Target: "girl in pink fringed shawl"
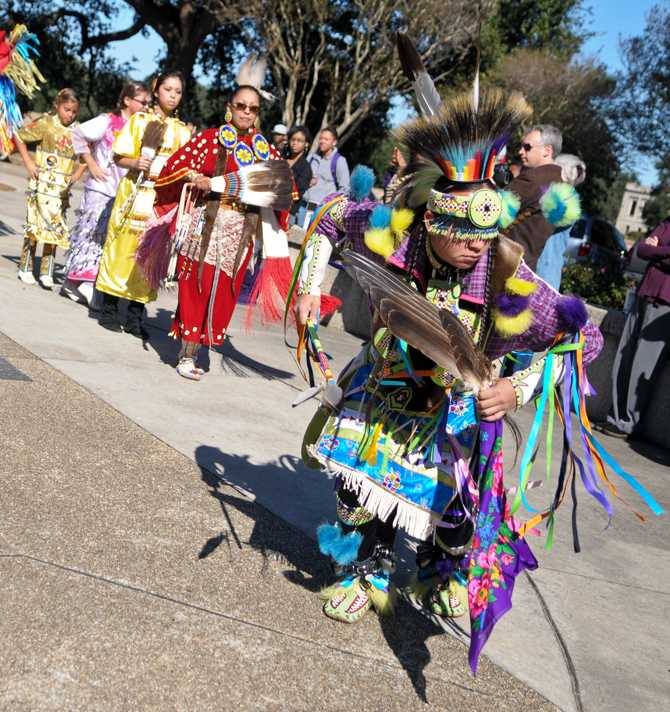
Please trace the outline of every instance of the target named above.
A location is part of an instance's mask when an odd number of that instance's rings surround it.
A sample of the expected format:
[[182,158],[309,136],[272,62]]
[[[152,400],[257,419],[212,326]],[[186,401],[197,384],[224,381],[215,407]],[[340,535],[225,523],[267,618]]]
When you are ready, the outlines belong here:
[[115,136],[135,112],[146,109],[150,99],[148,89],[141,82],[129,81],[123,86],[115,110],[99,115],[75,128],[72,133],[72,141],[75,151],[88,168],[89,174],[77,215],[77,221],[72,232],[65,271],[67,276],[61,292],[75,301],[85,300],[89,305],[92,301],[102,248],[107,231],[107,226],[119,182],[127,171],[113,160],[112,144]]

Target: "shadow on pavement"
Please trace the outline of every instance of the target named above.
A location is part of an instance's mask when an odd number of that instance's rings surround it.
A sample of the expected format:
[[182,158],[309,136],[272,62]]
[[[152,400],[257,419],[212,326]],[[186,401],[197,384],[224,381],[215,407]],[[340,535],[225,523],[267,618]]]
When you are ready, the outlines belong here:
[[[225,492],[221,485],[246,487],[261,478],[275,482],[279,489],[286,481],[287,475],[294,477],[300,462],[297,457],[286,455],[277,462],[258,465],[251,463],[246,455],[227,454],[211,446],[201,446],[196,449],[195,458],[201,470],[201,476],[210,493],[220,504],[223,516],[222,532],[202,543],[198,558],[207,558],[223,544],[227,547],[230,555],[247,545],[260,552],[264,561],[262,572],[266,572],[268,559],[277,560],[290,566],[281,573],[289,582],[315,593],[331,580],[332,572],[325,558],[320,554],[314,541],[298,530],[257,503],[241,495]],[[389,647],[406,673],[417,695],[423,702],[427,703],[425,669],[432,658],[426,642],[432,635],[443,634],[442,629],[403,599],[399,597],[394,616],[379,619],[382,632]],[[229,506],[254,522],[249,541],[242,541],[229,514]],[[400,555],[400,559],[405,567],[409,564],[409,556]],[[315,598],[314,605],[319,605]]]
[[[293,373],[270,366],[247,355],[237,349],[232,342],[233,337],[228,336],[223,345],[211,348],[201,348],[198,354],[197,363],[206,372],[210,371],[211,363],[217,361],[219,357],[222,370],[227,375],[238,377],[260,377],[267,380],[286,380],[293,377]],[[163,308],[159,308],[155,315],[146,319],[146,324],[151,330],[149,344],[156,352],[163,363],[176,367],[178,360],[179,342],[168,335],[172,320],[172,312]]]
[[670,466],[670,451],[659,447],[644,440],[631,438],[628,442],[629,445],[632,450],[642,456],[658,464],[666,466]]
[[[210,495],[219,502],[224,518],[224,527],[220,534],[207,540],[202,546],[198,556],[201,560],[210,555],[224,542],[231,553],[234,547],[241,549],[244,543],[260,552],[264,561],[262,573],[266,572],[269,557],[287,564],[292,568],[283,571],[284,578],[314,593],[325,585],[330,574],[330,569],[324,558],[320,555],[314,542],[290,525],[255,502],[241,495],[228,494],[220,488],[220,484],[233,485],[230,479],[234,471],[236,480],[246,469],[262,469],[266,477],[277,480],[289,470],[280,464],[269,463],[259,466],[249,462],[248,456],[227,454],[203,445],[196,450],[196,461],[200,467],[203,482],[208,486]],[[232,507],[255,523],[248,542],[241,540],[228,513],[228,507]]]

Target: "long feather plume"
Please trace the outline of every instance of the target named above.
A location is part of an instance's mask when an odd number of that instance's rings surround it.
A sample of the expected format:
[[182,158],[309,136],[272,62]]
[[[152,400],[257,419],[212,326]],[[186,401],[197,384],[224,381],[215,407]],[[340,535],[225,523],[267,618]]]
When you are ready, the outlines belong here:
[[215,177],[211,180],[212,191],[236,199],[245,204],[273,208],[277,210],[288,210],[292,203],[292,186],[291,171],[287,162],[282,160],[271,160],[244,167],[235,172]]
[[394,335],[420,351],[437,364],[478,391],[488,385],[491,379],[491,362],[477,346],[456,316],[438,308],[392,273],[363,256],[350,250],[343,250],[341,260],[368,295],[381,320]]
[[477,9],[478,23],[476,43],[476,64],[475,73],[473,81],[472,98],[472,104],[474,112],[478,112],[479,108],[480,90],[480,75],[481,53],[481,39],[482,13],[481,0],[477,4]]
[[428,73],[414,44],[405,33],[397,33],[397,42],[399,58],[404,73],[413,86],[419,110],[424,117],[434,116],[438,111],[442,101],[433,81]]
[[241,65],[236,76],[236,81],[238,85],[249,85],[259,89],[262,85],[264,80],[267,64],[266,58],[260,58],[254,53],[249,56]]
[[485,161],[491,151],[499,151],[506,143],[513,128],[530,116],[530,107],[520,93],[505,94],[500,89],[490,89],[479,94],[478,111],[473,109],[473,93],[465,92],[442,104],[437,114],[429,118],[418,118],[400,127],[395,134],[398,141],[408,149],[410,160],[400,174],[401,184],[396,194],[400,201],[412,207],[422,204],[438,177],[446,175],[445,161],[461,166],[478,150],[482,152]]
[[255,87],[266,101],[273,103],[277,98],[271,93],[262,88],[264,82],[267,65],[267,61],[263,56],[259,59],[257,54],[253,53],[242,64],[239,69],[236,78],[237,85],[249,85]]

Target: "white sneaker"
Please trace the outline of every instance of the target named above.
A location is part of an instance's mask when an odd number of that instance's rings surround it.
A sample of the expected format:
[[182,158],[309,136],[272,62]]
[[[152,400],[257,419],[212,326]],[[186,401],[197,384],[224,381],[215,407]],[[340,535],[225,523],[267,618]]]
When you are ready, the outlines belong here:
[[47,274],[43,274],[45,275],[40,275],[39,280],[40,285],[45,289],[51,290],[54,285],[54,281],[52,277]]
[[67,297],[76,302],[79,302],[81,298],[77,291],[77,287],[72,281],[66,280],[61,287],[61,294]]
[[90,306],[94,295],[94,287],[93,283],[89,282],[81,282],[78,286],[77,290],[78,294],[82,296]]
[[36,284],[36,280],[34,276],[31,271],[25,271],[19,270],[17,275],[19,280],[20,280],[26,284],[32,285]]

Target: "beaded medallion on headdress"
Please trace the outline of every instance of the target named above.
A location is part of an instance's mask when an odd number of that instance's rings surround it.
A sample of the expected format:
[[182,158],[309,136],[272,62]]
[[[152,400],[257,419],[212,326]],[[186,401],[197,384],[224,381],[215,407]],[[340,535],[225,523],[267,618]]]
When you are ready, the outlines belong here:
[[400,129],[399,138],[409,151],[411,160],[403,172],[403,180],[399,193],[400,203],[411,207],[425,206],[434,215],[429,221],[429,232],[457,240],[487,240],[496,238],[500,228],[505,228],[516,215],[517,201],[508,193],[496,189],[493,179],[495,165],[505,148],[511,129],[528,114],[528,106],[520,95],[506,96],[500,91],[490,91],[481,95],[476,107],[469,93],[444,102],[433,115],[415,121]]

